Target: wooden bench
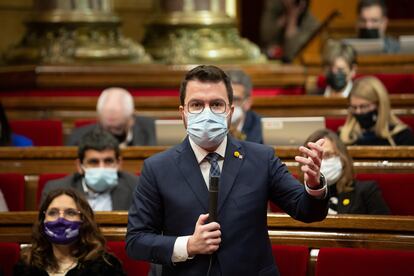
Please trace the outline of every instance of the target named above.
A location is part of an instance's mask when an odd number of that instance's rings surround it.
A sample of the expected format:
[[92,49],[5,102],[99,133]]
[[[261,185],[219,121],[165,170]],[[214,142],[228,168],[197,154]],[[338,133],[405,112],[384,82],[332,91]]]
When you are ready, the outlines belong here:
[[[36,209],[36,195],[38,184],[39,175],[47,173],[65,173],[69,174],[75,172],[75,160],[77,157],[77,147],[43,147],[21,148],[5,147],[0,149],[0,172],[11,172],[20,173],[25,176],[26,183],[25,187],[26,195],[25,205],[27,210],[32,210]],[[390,147],[382,146],[373,147],[365,146],[359,147],[353,146],[349,148],[351,156],[354,158],[354,164],[356,172],[365,173],[373,172],[378,173],[382,172],[385,173],[412,172],[414,167],[414,147],[405,146],[397,147]],[[130,147],[122,151],[123,163],[123,169],[132,173],[136,173],[140,172],[145,159],[168,148],[166,147],[156,146],[158,147]],[[297,147],[290,147],[282,146],[280,147],[275,147],[276,155],[284,161],[292,173],[298,173],[299,169],[294,157],[299,154]]]
[[[63,121],[64,136],[69,135],[74,127],[74,121],[81,119],[95,118],[96,114],[96,105],[97,97],[2,97],[0,92],[0,97],[6,111],[10,119],[59,119]],[[319,116],[342,117],[346,116],[348,103],[346,99],[342,98],[329,98],[321,96],[301,95],[292,96],[280,95],[281,96],[254,97],[253,110],[265,117]],[[179,118],[179,114],[178,110],[179,102],[178,97],[167,96],[151,97],[135,97],[135,104],[138,115],[150,116],[156,118]],[[414,94],[396,94],[390,96],[392,105],[394,112],[398,115],[410,116],[414,114]]]
[[[414,217],[382,216],[343,215],[329,216],[321,222],[307,224],[296,221],[286,215],[280,214],[268,214],[268,227],[270,240],[273,245],[280,245],[305,246],[312,250],[329,247],[383,249],[406,250],[414,250]],[[0,214],[0,242],[30,243],[33,222],[37,219],[37,212],[8,212]],[[96,212],[96,220],[107,240],[112,241],[121,241],[125,239],[127,220],[127,212]],[[308,275],[314,275],[314,269],[317,259],[315,255],[311,253],[308,268]]]

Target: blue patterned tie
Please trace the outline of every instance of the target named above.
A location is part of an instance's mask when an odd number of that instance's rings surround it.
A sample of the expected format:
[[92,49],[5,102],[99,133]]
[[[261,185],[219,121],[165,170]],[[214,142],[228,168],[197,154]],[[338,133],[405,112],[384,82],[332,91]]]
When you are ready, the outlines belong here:
[[214,152],[212,153],[210,153],[205,157],[211,165],[210,172],[210,177],[220,177],[220,168],[218,164],[218,160],[220,157],[220,155]]

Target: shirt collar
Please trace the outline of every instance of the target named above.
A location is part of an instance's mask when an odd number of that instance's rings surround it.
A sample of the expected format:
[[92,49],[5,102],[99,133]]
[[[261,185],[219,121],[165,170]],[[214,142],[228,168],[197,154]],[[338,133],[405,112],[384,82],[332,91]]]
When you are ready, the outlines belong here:
[[[198,164],[200,164],[205,158],[208,154],[209,152],[202,148],[198,145],[189,137],[189,139],[190,145],[196,157]],[[218,154],[223,158],[224,158],[227,144],[227,136],[225,136],[223,140],[215,151]]]

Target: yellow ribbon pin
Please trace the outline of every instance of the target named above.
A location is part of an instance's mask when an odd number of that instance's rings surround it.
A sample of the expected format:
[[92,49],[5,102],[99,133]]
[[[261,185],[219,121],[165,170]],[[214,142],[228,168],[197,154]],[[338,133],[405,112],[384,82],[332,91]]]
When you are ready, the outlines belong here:
[[237,151],[235,151],[234,154],[235,157],[241,159],[244,157]]
[[350,199],[347,198],[343,200],[343,205],[346,206],[350,204]]

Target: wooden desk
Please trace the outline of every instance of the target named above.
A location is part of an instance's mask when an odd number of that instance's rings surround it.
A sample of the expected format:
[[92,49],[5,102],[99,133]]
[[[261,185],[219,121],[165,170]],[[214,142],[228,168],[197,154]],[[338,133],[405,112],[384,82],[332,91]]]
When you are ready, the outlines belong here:
[[[96,114],[96,97],[4,97],[1,100],[9,119],[58,119],[62,120],[64,127],[64,135],[69,135],[74,126],[74,121],[80,119],[91,118],[95,118]],[[292,96],[254,97],[252,109],[264,117],[316,116],[345,116],[347,113],[347,99],[341,98],[331,98],[320,96],[298,95]],[[136,114],[158,118],[179,118],[179,114],[178,110],[179,102],[177,97],[135,97]],[[394,112],[398,115],[410,115],[414,114],[414,93],[412,94],[396,94],[390,95],[391,103]]]
[[[276,214],[268,213],[268,226],[270,239],[273,244],[298,245],[303,245],[311,248],[330,247],[356,247],[386,249],[391,249],[414,250],[414,217],[408,216],[382,216],[346,215],[328,216],[324,221],[320,222],[307,224],[299,222],[284,214]],[[30,240],[33,222],[37,219],[37,212],[7,212],[5,213],[0,213],[0,242],[7,242],[29,243]],[[107,240],[116,241],[120,241],[125,239],[127,220],[127,212],[96,212],[96,220]]]
[[[0,149],[0,172],[14,172],[24,174],[26,181],[26,209],[31,210],[36,209],[36,199],[35,197],[38,184],[38,175],[45,173],[65,173],[70,174],[75,172],[75,160],[77,157],[77,147],[53,147],[9,148],[5,147]],[[412,172],[414,168],[414,147],[368,147],[354,147],[349,147],[350,153],[354,160],[355,172]],[[144,160],[153,155],[166,149],[166,147],[130,147],[122,151],[123,161],[123,170],[133,173],[141,172]],[[293,158],[300,153],[296,147],[292,147],[280,146],[275,148],[277,156],[286,163],[292,173],[298,173],[299,169],[298,164]]]
[[[151,64],[142,64],[128,65],[122,64],[114,65],[49,65],[27,66],[4,66],[0,68],[0,88],[8,90],[22,88],[29,88],[33,89],[42,88],[83,88],[87,87],[104,88],[112,86],[133,87],[154,87],[159,88],[163,87],[174,88],[178,88],[186,72],[196,66],[194,65],[173,65]],[[269,64],[251,65],[221,65],[220,67],[225,70],[235,68],[241,68],[251,76],[253,83],[259,87],[277,87],[302,86],[305,84],[306,72],[304,67],[299,65],[283,65],[279,63],[267,63]]]

